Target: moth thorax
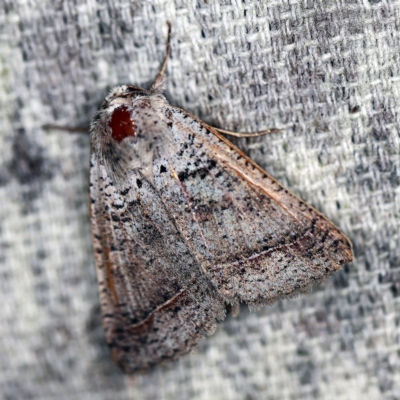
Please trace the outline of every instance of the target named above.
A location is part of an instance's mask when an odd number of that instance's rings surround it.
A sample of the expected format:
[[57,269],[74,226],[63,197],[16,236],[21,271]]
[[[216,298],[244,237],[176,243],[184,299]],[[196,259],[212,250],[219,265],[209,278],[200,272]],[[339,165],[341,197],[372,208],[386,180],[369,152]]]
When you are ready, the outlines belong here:
[[127,137],[135,136],[137,133],[137,128],[134,120],[132,119],[131,114],[127,106],[123,105],[118,107],[113,111],[109,124],[112,132],[112,136],[116,141],[120,142]]

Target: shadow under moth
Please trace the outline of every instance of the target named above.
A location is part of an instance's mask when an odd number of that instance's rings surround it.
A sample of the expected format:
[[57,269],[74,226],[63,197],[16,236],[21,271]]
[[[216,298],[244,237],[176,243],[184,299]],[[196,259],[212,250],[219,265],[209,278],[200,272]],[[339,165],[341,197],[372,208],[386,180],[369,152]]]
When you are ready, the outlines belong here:
[[221,134],[230,132],[212,127],[182,109],[170,105],[163,95],[166,65],[170,52],[170,24],[167,51],[163,65],[149,91],[126,84],[112,90],[93,119],[91,126],[91,161],[90,176],[91,220],[103,323],[106,337],[114,360],[127,373],[143,371],[164,360],[173,359],[190,351],[202,337],[214,333],[218,320],[223,320],[228,309],[238,311],[239,303],[244,302],[252,309],[306,290],[353,259],[351,244],[334,224],[271,177]]

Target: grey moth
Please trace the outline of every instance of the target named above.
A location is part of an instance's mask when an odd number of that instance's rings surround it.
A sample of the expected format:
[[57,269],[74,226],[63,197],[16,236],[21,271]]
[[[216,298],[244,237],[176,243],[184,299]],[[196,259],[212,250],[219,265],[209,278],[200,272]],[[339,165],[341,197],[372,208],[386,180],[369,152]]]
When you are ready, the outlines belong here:
[[164,73],[170,50],[169,39],[164,63],[150,90],[128,85],[116,87],[106,98],[91,124],[91,154],[90,185],[92,230],[98,278],[103,325],[113,359],[127,374],[142,371],[165,360],[175,359],[191,350],[203,336],[214,333],[218,321],[223,320],[228,309],[237,310],[241,301],[253,308],[305,291],[313,284],[324,279],[353,258],[351,244],[334,224],[271,177],[221,134],[230,132],[214,128],[182,109],[170,105],[163,95]]

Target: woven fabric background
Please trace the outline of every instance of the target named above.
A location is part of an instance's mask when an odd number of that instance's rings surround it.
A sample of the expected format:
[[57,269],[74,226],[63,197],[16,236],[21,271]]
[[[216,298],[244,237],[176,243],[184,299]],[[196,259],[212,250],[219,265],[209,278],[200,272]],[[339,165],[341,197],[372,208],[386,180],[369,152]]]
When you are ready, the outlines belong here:
[[[0,303],[0,399],[141,399],[190,400],[223,399],[400,399],[400,50],[400,1],[374,0],[201,0],[139,1],[127,0],[0,0]],[[127,378],[111,362],[102,330],[88,214],[89,136],[41,129],[45,123],[73,126],[86,126],[111,86],[126,83],[149,87],[164,57],[167,19],[173,23],[172,55],[168,68],[167,95],[171,103],[184,108],[213,125],[232,130],[249,131],[279,126],[285,133],[236,141],[254,160],[284,184],[334,221],[353,241],[356,261],[301,298],[281,301],[251,314],[243,304],[240,315],[222,322],[215,335],[204,340],[192,354],[140,376]]]

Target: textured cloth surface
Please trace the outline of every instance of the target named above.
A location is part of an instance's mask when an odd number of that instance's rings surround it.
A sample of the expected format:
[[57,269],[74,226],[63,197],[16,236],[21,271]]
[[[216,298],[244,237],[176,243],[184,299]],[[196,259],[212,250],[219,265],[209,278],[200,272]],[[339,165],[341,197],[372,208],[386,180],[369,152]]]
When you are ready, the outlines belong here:
[[[400,2],[379,0],[164,1],[46,0],[19,1],[1,0],[0,5],[0,164],[0,398],[9,399],[308,399],[400,399],[400,145]],[[42,125],[86,126],[109,89],[117,84],[129,83],[148,88],[164,57],[167,19],[173,23],[172,56],[168,66],[167,96],[172,104],[183,107],[213,125],[230,130],[249,131],[279,126],[284,133],[234,141],[253,159],[284,184],[335,222],[352,240],[357,260],[326,281],[323,285],[296,299],[286,299],[252,313],[242,304],[240,316],[222,321],[214,335],[203,340],[194,352],[178,361],[156,368],[146,375],[127,378],[111,362],[101,325],[96,276],[91,243],[88,208],[89,135],[43,130]]]

